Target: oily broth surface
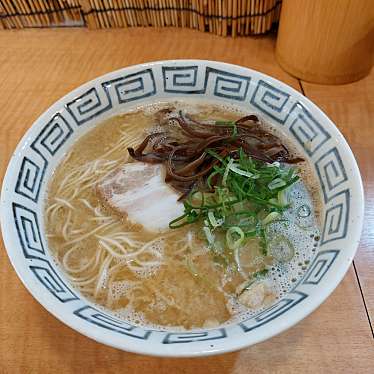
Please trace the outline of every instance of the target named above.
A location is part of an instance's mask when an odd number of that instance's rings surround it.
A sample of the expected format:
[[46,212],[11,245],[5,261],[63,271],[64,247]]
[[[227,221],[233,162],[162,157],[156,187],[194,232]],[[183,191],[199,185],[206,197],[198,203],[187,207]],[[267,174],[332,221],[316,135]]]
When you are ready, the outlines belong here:
[[[83,295],[122,318],[139,325],[162,328],[169,327],[185,329],[215,326],[235,320],[243,320],[257,311],[249,310],[236,302],[232,295],[244,279],[234,271],[226,271],[214,262],[198,232],[198,228],[193,226],[162,234],[149,233],[140,226],[132,223],[104,205],[96,192],[97,181],[125,162],[130,162],[126,148],[140,143],[151,126],[155,123],[154,114],[163,104],[151,106],[111,118],[87,133],[74,144],[65,160],[58,166],[51,179],[46,206],[45,221],[50,249],[69,280]],[[311,214],[307,217],[306,230],[296,230],[292,225],[275,228],[290,237],[297,246],[295,257],[287,264],[279,265],[273,264],[267,280],[272,290],[265,300],[264,307],[288,292],[301,277],[314,254],[318,237],[318,226],[315,219],[318,214],[319,198],[317,188],[312,188],[313,176],[310,170],[304,168],[302,176],[309,188],[299,182],[290,193],[294,202],[290,216],[294,215],[306,202],[311,208]],[[101,237],[110,238],[125,232],[133,242],[150,243],[145,251],[130,262],[111,256],[100,243]],[[217,119],[234,120],[243,114],[230,107],[206,106],[192,106],[181,103],[173,103],[182,107],[199,119]],[[254,273],[265,264],[271,265],[271,258],[263,258],[260,254],[257,243],[255,239],[250,243],[252,250],[247,270]],[[66,180],[68,174],[76,172],[73,178],[83,180],[75,190]]]

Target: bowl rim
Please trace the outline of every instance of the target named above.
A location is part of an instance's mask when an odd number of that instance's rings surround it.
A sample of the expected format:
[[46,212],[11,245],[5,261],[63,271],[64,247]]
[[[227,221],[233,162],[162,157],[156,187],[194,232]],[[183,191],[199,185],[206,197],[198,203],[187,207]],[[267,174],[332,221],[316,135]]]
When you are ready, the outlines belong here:
[[[321,109],[308,98],[294,88],[283,82],[264,73],[243,66],[212,60],[186,59],[175,59],[171,60],[163,60],[131,65],[112,71],[86,82],[72,90],[49,106],[32,124],[18,142],[16,148],[10,158],[2,183],[0,207],[0,213],[1,229],[5,248],[11,263],[19,278],[26,288],[39,303],[55,317],[66,325],[84,335],[100,343],[133,353],[164,357],[185,357],[206,356],[231,352],[259,343],[281,333],[299,322],[310,314],[322,304],[335,289],[346,274],[357,251],[363,226],[364,210],[364,192],[362,178],[354,155],[349,145],[338,128]],[[77,97],[85,89],[91,87],[95,82],[110,78],[134,68],[148,68],[179,62],[201,64],[206,65],[211,64],[232,69],[239,68],[246,71],[249,75],[253,75],[279,86],[284,87],[298,100],[307,104],[307,107],[321,116],[327,127],[333,130],[346,154],[350,159],[353,174],[358,176],[354,181],[357,191],[357,197],[359,204],[356,208],[355,236],[350,247],[349,255],[343,265],[339,267],[339,272],[335,274],[333,281],[323,288],[318,294],[314,294],[311,302],[306,303],[301,311],[293,318],[267,330],[255,338],[249,338],[236,341],[231,338],[218,347],[206,350],[192,349],[174,349],[163,350],[152,344],[136,344],[127,338],[123,338],[120,343],[115,338],[111,341],[97,329],[84,328],[70,315],[56,310],[56,303],[44,298],[35,286],[23,278],[21,266],[17,260],[18,255],[11,247],[11,232],[7,229],[10,225],[4,212],[7,200],[13,193],[8,190],[8,186],[13,169],[13,160],[17,154],[21,152],[38,123],[49,118],[61,108],[68,98]]]

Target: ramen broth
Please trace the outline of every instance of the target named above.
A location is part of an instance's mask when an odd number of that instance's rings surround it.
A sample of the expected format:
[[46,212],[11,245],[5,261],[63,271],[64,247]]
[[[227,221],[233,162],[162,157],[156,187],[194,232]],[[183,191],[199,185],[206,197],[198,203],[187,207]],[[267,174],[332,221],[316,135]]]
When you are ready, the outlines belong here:
[[[319,193],[314,186],[313,177],[305,162],[300,173],[302,178],[289,192],[291,207],[284,213],[289,221],[276,223],[270,228],[275,232],[283,232],[296,250],[294,256],[288,263],[276,263],[271,255],[262,255],[258,239],[254,238],[248,240],[240,255],[242,270],[249,274],[258,272],[265,266],[270,270],[263,280],[264,287],[260,300],[254,299],[247,306],[238,301],[238,291],[245,280],[235,267],[227,267],[213,256],[197,224],[185,226],[179,229],[153,232],[130,220],[104,203],[97,190],[97,185],[125,163],[135,162],[128,156],[127,147],[137,147],[157,121],[158,110],[170,104],[163,103],[142,108],[110,119],[91,130],[77,141],[52,175],[45,210],[45,224],[50,249],[57,262],[73,286],[89,299],[120,317],[138,325],[165,328],[171,327],[180,329],[207,328],[243,319],[274,302],[288,292],[302,276],[313,256],[319,239],[318,220]],[[241,114],[234,108],[221,106],[180,103],[172,103],[173,106],[184,108],[200,120],[215,118],[226,120],[236,120]],[[147,215],[146,205],[143,214]]]

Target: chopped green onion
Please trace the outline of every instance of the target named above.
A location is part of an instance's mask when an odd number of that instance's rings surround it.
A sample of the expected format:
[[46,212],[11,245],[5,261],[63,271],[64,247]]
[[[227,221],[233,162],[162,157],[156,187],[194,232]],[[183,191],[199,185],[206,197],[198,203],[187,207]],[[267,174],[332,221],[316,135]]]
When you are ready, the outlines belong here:
[[226,186],[227,179],[229,174],[230,168],[230,166],[234,163],[234,159],[230,159],[230,160],[227,165],[225,171],[223,175],[222,184],[224,186]]
[[269,271],[267,268],[265,268],[256,272],[252,275],[253,278],[260,279],[267,275]]
[[261,252],[264,256],[267,256],[268,252],[268,242],[265,228],[261,227],[260,228],[258,231],[258,236],[259,234],[260,239],[259,243]]
[[243,170],[238,167],[238,164],[231,163],[230,166],[228,166],[230,170],[237,174],[250,178],[255,179],[259,178],[258,177],[258,175],[256,175],[250,172]]
[[278,192],[278,199],[279,205],[284,206],[284,207],[288,205],[288,199],[286,189],[284,189]]
[[[224,156],[209,148],[204,151],[215,158],[215,163],[211,171],[206,177],[206,184],[209,188],[210,192],[204,192],[195,188],[184,201],[184,214],[169,223],[170,228],[178,228],[198,221],[203,226],[201,233],[206,240],[213,255],[227,267],[233,259],[231,254],[238,256],[247,238],[258,237],[261,252],[265,257],[269,253],[278,261],[286,261],[293,256],[294,249],[291,242],[281,237],[269,239],[271,223],[280,222],[290,223],[282,218],[282,214],[289,206],[287,194],[288,188],[299,179],[294,168],[286,168],[275,162],[269,164],[252,158],[240,147],[236,153]],[[225,121],[221,125],[235,126]]]
[[279,178],[277,178],[273,180],[268,184],[268,188],[271,190],[273,190],[282,187],[286,185],[286,183],[283,179]]
[[275,161],[269,164],[267,164],[267,167],[274,167],[278,168],[280,167],[280,163],[277,161]]
[[257,230],[252,230],[254,231],[246,231],[245,233],[245,237],[247,238],[251,237],[255,237],[257,234]]
[[227,244],[230,249],[237,249],[243,242],[245,238],[245,235],[242,229],[236,226],[233,226],[228,229],[226,233],[226,240]]
[[236,247],[234,251],[234,256],[237,268],[237,269],[241,275],[245,278],[247,278],[248,274],[244,273],[243,268],[242,270],[239,254],[240,256],[240,247]]
[[281,214],[278,212],[271,212],[262,220],[262,224],[265,225],[266,225],[276,220],[281,217]]
[[222,163],[224,163],[224,159],[218,154],[213,150],[211,149],[207,149],[204,151],[220,161]]
[[216,219],[213,211],[209,211],[208,214],[208,218],[211,225],[214,228],[218,227],[222,225],[224,221],[223,219],[219,219],[219,220]]
[[187,220],[181,223],[178,223],[187,217],[187,214],[184,214],[180,216],[173,220],[169,223],[169,227],[170,229],[174,229],[182,227],[188,224]]
[[219,120],[215,121],[216,126],[217,125],[226,126],[234,126],[235,124],[235,122],[234,121],[222,120]]
[[270,198],[272,199],[269,199],[269,203],[277,205],[281,205],[279,202],[279,200],[274,198]]
[[213,234],[209,228],[210,227],[204,226],[203,229],[205,235],[209,245],[212,246],[214,244],[215,238],[214,234]]
[[299,176],[295,176],[287,182],[284,186],[279,189],[280,190],[286,189],[287,188],[297,182],[300,178]]
[[277,261],[282,262],[287,262],[291,260],[294,256],[295,252],[294,246],[293,245],[289,239],[283,235],[278,235],[273,238],[273,239],[269,241],[268,246],[269,249],[271,254]]

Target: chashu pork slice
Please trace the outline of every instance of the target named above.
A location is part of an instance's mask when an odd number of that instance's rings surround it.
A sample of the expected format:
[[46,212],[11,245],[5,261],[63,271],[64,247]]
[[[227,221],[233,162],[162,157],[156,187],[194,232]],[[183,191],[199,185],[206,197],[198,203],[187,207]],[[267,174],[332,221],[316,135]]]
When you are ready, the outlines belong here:
[[134,223],[140,224],[149,231],[158,232],[168,229],[170,221],[183,214],[184,210],[183,204],[177,201],[179,196],[170,186],[165,183],[165,174],[164,167],[159,164],[150,164],[139,162],[127,163],[104,179],[98,186],[98,190],[99,194],[106,204],[119,213],[127,216],[130,221]]

